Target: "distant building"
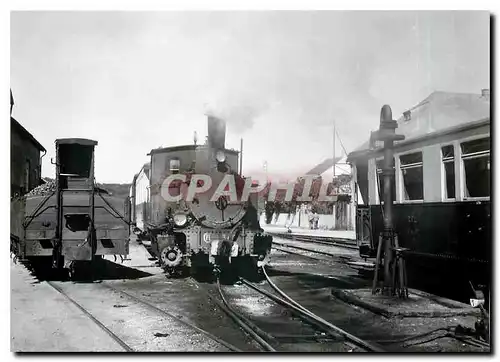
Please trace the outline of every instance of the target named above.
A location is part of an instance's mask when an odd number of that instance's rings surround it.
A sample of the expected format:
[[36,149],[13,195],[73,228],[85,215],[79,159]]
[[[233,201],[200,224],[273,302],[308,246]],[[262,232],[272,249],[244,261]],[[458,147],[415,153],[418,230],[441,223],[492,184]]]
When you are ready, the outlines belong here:
[[[41,184],[41,161],[40,152],[44,152],[43,157],[46,152],[45,148],[17,121],[11,116],[11,197],[17,194],[21,195],[30,191]],[[11,91],[11,114],[14,102]]]

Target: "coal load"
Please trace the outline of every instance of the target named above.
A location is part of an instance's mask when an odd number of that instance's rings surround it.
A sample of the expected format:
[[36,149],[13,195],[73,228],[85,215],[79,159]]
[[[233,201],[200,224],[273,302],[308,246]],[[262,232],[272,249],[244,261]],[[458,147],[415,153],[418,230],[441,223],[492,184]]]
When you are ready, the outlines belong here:
[[54,179],[53,181],[49,181],[44,184],[41,185],[30,191],[26,196],[46,196],[51,194],[56,191],[56,183]]

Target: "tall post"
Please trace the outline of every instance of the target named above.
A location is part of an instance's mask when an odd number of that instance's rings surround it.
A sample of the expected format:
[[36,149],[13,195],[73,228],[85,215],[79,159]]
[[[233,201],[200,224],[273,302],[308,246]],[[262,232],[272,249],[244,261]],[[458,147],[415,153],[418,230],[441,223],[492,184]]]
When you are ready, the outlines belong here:
[[392,290],[392,279],[391,268],[393,260],[393,254],[392,250],[394,246],[394,238],[392,212],[392,202],[391,181],[394,177],[394,170],[392,166],[393,152],[393,140],[386,140],[384,143],[384,158],[382,174],[383,175],[384,205],[384,234],[383,238],[384,242],[384,294],[390,294]]
[[[336,146],[336,122],[334,118],[333,123],[333,171],[332,186],[332,190],[335,195],[337,194],[335,184],[335,178],[336,158],[335,160],[336,154],[335,150]],[[333,203],[332,206],[333,226],[335,229],[336,227],[336,214],[335,210],[337,202]]]
[[243,138],[241,138],[240,143],[240,167],[239,174],[242,175],[242,166],[243,150]]
[[335,165],[336,149],[335,151],[336,145],[336,129],[335,119],[333,122],[333,181],[335,178]]
[[[393,206],[392,193],[392,179],[395,178],[393,164],[393,151],[394,141],[399,140],[404,140],[405,136],[396,134],[397,122],[392,119],[392,111],[389,105],[384,105],[381,110],[379,130],[372,133],[372,140],[384,141],[384,159],[382,173],[383,178],[384,200],[383,210],[384,222],[384,227],[379,240],[383,247],[384,261],[384,272],[383,295],[392,295],[393,291],[393,287],[392,268],[394,268],[393,261],[393,252],[395,235],[393,227],[393,221],[392,210]],[[377,264],[381,261],[377,259]]]

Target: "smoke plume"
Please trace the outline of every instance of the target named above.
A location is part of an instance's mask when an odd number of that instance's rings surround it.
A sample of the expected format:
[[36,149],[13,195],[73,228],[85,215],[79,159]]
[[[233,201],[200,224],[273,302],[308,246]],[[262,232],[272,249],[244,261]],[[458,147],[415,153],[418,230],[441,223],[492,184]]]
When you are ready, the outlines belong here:
[[262,115],[270,108],[266,101],[260,101],[248,94],[246,95],[241,94],[239,95],[235,95],[223,97],[220,97],[205,104],[205,114],[219,118],[225,121],[228,127],[228,132],[240,134],[252,129],[255,124],[255,120]]

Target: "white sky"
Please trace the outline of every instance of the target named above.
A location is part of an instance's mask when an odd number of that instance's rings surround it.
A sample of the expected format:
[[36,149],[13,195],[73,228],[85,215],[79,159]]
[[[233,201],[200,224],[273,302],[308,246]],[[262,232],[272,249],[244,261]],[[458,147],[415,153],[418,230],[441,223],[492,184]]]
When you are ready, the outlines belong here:
[[[146,155],[152,148],[192,143],[193,131],[197,130],[199,142],[203,142],[207,127],[204,112],[209,109],[228,121],[227,146],[239,149],[239,138],[244,137],[244,174],[260,171],[267,160],[269,173],[289,173],[306,171],[332,154],[332,125],[335,118],[338,131],[348,152],[366,140],[370,131],[378,127],[380,108],[385,103],[392,105],[394,118],[436,90],[477,93],[490,86],[489,14],[485,12],[270,12],[261,12],[105,12],[13,12],[11,16],[11,87],[15,100],[13,115],[49,150],[43,161],[43,176],[53,177],[54,139],[69,137],[91,138],[99,142],[96,151],[96,178],[98,182],[129,182],[147,159]],[[336,153],[342,153],[337,141]]]

